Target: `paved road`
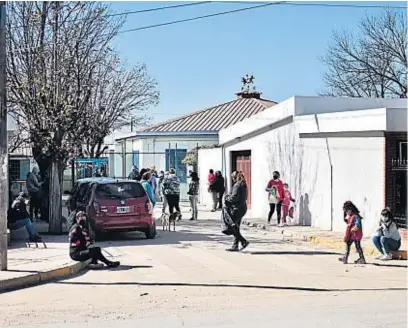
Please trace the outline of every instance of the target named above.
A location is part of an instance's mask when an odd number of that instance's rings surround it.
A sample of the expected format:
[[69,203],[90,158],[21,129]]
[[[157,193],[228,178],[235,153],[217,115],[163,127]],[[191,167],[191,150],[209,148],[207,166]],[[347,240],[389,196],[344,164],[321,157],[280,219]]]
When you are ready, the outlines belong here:
[[164,232],[154,241],[140,239],[134,234],[119,237],[116,241],[102,243],[108,255],[119,258],[124,265],[116,270],[89,271],[77,277],[32,288],[3,294],[0,299],[0,327],[60,328],[111,327],[134,327],[145,324],[151,327],[261,327],[319,327],[407,327],[406,269],[401,262],[389,263],[385,266],[371,265],[362,266],[352,265],[345,266],[338,262],[336,251],[320,248],[298,241],[284,240],[281,235],[260,231],[244,230],[252,244],[243,253],[227,253],[224,249],[229,246],[231,238],[219,234],[219,224],[210,219],[195,223],[183,222],[176,232]]

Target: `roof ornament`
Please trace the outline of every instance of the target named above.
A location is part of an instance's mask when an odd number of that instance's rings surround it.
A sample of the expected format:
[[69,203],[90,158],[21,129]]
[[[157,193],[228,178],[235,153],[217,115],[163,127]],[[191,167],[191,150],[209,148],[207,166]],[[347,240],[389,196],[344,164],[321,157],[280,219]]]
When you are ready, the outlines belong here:
[[252,75],[246,74],[246,76],[241,78],[242,85],[241,90],[243,92],[248,92],[248,93],[252,92],[256,90],[256,86],[255,88],[254,83],[255,78],[254,75]]

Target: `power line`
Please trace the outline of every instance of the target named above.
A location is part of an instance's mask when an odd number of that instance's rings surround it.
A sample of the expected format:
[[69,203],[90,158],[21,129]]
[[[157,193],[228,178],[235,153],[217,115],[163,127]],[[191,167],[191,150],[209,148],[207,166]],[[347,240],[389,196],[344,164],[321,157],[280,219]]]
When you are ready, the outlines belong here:
[[[281,6],[289,5],[290,6],[309,6],[332,7],[337,7],[360,8],[387,8],[402,9],[406,10],[406,7],[397,7],[373,5],[355,5],[333,4],[327,4],[321,3],[317,4],[311,3],[302,3],[286,2],[263,3],[253,6],[237,9],[205,15],[184,19],[172,21],[156,24],[130,29],[119,31],[119,34],[131,32],[172,25],[192,21],[224,15],[245,11],[251,10],[259,8],[278,5]],[[226,1],[226,3],[250,3],[248,2]]]
[[[393,9],[402,9],[407,10],[407,7],[396,6],[374,5],[369,5],[361,4],[363,5],[355,4],[343,4],[321,3],[316,3],[298,2],[294,2],[286,1],[281,3],[282,5],[291,6],[303,6],[324,7],[335,7],[356,8],[373,8],[388,9],[386,8]],[[267,2],[247,1],[222,1],[225,3],[232,3],[236,4],[243,3],[247,4],[250,3],[265,3]]]
[[218,16],[241,12],[255,9],[265,7],[276,5],[280,5],[283,3],[281,2],[276,2],[272,3],[266,3],[259,5],[253,6],[237,9],[221,12],[206,15],[198,16],[190,18],[178,20],[166,22],[157,24],[145,26],[137,28],[130,29],[119,31],[118,35],[119,34],[138,31],[165,26],[177,24],[192,21]]
[[[127,11],[118,13],[104,15],[101,17],[106,18],[113,17],[130,15],[134,14],[138,14],[152,12],[164,10],[181,8],[185,7],[189,7],[202,5],[211,3],[214,1],[204,1],[200,2],[191,2],[182,4],[166,6],[157,7],[140,10],[131,11]],[[68,22],[79,22],[84,21],[88,18],[84,18],[83,19],[71,20],[66,21]],[[11,25],[11,27],[16,28],[23,28],[27,26],[28,25]]]

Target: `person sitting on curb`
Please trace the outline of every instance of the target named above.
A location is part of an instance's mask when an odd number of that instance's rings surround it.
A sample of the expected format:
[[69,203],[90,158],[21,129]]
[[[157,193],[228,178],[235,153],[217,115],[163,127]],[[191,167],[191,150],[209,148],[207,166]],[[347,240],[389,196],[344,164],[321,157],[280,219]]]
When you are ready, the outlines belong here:
[[71,228],[69,233],[70,251],[70,256],[72,260],[80,262],[84,262],[90,259],[92,260],[90,266],[92,268],[99,268],[103,267],[103,264],[97,262],[100,261],[104,263],[109,267],[113,268],[119,266],[121,262],[115,261],[113,262],[105,258],[103,255],[100,247],[94,247],[92,246],[94,242],[89,236],[87,225],[87,221],[85,213],[82,211],[78,211],[76,215],[74,223]]
[[42,242],[42,238],[38,235],[32,222],[29,214],[27,210],[27,206],[29,203],[29,195],[23,192],[21,192],[14,201],[11,206],[8,212],[8,227],[10,231],[22,229],[20,228],[25,227],[28,233],[30,242]]
[[385,260],[389,260],[393,259],[392,252],[398,251],[401,246],[401,237],[396,224],[392,213],[389,206],[381,211],[381,217],[378,224],[376,231],[372,238],[375,248],[382,254],[375,259]]

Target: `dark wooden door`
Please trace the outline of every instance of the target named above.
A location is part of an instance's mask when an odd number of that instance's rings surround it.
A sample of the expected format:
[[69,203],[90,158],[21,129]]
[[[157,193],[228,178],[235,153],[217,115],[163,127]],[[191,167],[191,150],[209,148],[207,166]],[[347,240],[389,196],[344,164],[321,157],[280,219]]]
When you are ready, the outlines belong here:
[[236,159],[236,170],[239,171],[243,172],[244,175],[247,183],[248,192],[247,205],[250,210],[251,206],[251,156],[252,155],[248,154],[243,155],[237,154]]

